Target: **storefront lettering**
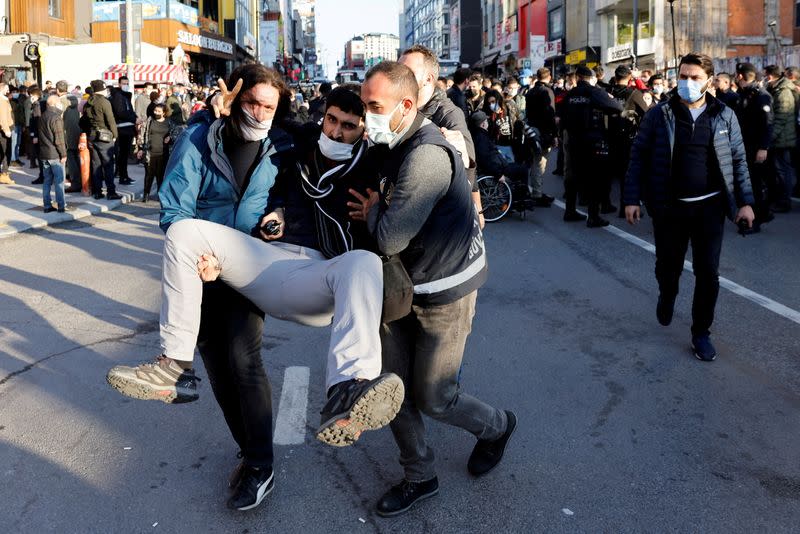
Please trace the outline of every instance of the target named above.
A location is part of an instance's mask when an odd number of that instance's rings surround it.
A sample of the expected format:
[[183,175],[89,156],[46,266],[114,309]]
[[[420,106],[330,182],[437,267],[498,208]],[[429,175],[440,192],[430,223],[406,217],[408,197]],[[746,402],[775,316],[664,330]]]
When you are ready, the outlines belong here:
[[233,53],[233,46],[231,43],[202,35],[189,32],[180,29],[177,33],[177,38],[178,42],[184,44],[192,46],[196,46],[202,49],[211,50],[232,55]]

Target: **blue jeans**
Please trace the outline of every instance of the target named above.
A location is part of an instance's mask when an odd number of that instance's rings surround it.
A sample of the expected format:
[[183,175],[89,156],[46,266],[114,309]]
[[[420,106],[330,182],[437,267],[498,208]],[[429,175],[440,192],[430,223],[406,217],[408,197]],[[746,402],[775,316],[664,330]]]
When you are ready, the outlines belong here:
[[11,142],[10,157],[11,161],[19,161],[19,153],[20,149],[21,141],[23,137],[23,126],[15,126],[11,131]]
[[51,193],[51,187],[55,187],[56,202],[59,209],[65,209],[64,167],[60,160],[42,160],[42,165],[44,177],[43,192],[44,209],[48,208],[52,206]]

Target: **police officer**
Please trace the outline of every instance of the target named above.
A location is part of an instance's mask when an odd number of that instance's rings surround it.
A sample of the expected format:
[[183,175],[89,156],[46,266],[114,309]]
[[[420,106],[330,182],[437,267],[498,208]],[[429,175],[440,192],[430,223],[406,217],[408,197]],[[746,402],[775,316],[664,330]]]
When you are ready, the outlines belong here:
[[599,176],[598,169],[602,169],[608,158],[608,133],[605,123],[606,115],[614,116],[622,112],[623,106],[602,89],[595,86],[597,79],[592,70],[584,66],[579,66],[576,71],[577,85],[567,93],[563,105],[559,110],[566,134],[565,138],[566,158],[568,172],[565,178],[565,187],[567,208],[564,217],[566,222],[586,220],[576,209],[577,191],[581,187],[588,202],[589,215],[587,226],[591,228],[607,226],[609,222],[600,216],[600,205],[604,192],[604,179]]
[[773,124],[772,97],[756,83],[757,71],[752,63],[738,63],[736,69],[736,81],[739,88],[739,105],[735,109],[742,132],[755,202],[754,209],[756,218],[751,228],[742,230],[743,233],[759,233],[761,223],[771,221],[774,217],[770,211],[765,190],[768,176],[767,154],[771,146]]

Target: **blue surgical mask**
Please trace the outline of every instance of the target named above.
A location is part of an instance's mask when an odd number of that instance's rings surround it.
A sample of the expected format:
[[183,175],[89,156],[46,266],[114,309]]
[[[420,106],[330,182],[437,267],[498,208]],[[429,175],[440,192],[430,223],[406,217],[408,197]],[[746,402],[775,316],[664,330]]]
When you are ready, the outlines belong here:
[[680,79],[678,82],[678,93],[681,99],[687,102],[692,103],[697,102],[704,95],[705,91],[703,88],[706,84],[705,82],[700,82],[692,80],[686,80]]

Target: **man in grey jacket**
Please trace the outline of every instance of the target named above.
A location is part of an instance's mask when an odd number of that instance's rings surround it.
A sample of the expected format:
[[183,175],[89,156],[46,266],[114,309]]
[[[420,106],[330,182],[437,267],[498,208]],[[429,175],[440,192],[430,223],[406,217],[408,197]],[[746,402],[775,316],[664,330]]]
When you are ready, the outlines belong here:
[[367,108],[366,131],[381,166],[381,192],[355,196],[358,202],[351,202],[353,219],[365,220],[383,255],[398,255],[413,284],[413,304],[405,317],[381,326],[384,372],[393,372],[402,378],[409,392],[391,426],[405,473],[404,480],[389,490],[377,503],[377,513],[383,517],[403,514],[416,503],[439,492],[433,450],[426,441],[422,414],[472,433],[478,439],[466,467],[473,476],[484,475],[498,464],[516,424],[515,414],[491,406],[460,391],[459,372],[475,309],[477,290],[487,278],[486,252],[462,159],[441,133],[440,129],[416,111],[419,87],[413,72],[401,64],[387,60],[368,71],[360,94]]

